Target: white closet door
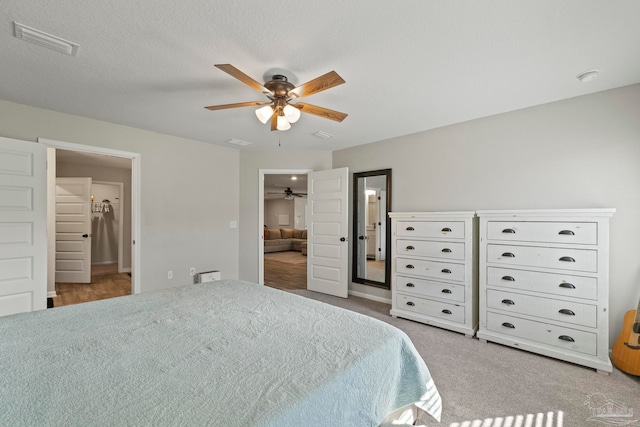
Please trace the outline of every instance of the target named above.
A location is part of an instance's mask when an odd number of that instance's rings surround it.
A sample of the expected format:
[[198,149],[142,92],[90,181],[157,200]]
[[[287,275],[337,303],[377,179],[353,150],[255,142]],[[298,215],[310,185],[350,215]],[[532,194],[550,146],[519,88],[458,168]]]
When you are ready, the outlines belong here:
[[92,178],[56,178],[56,282],[85,283],[91,283],[91,190]]

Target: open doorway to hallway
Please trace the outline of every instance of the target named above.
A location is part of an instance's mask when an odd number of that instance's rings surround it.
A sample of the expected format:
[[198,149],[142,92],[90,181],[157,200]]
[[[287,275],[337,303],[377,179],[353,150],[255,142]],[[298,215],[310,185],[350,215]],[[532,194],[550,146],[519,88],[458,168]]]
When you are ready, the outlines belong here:
[[307,225],[306,217],[307,199],[307,185],[306,174],[300,173],[276,173],[264,175],[263,222],[264,236],[263,247],[264,285],[284,290],[307,289],[306,235]]
[[[55,287],[49,290],[49,306],[56,307],[99,300],[132,294],[132,182],[132,159],[57,148],[55,152],[55,184],[49,187],[55,208],[55,220],[49,223],[55,227]],[[73,193],[75,179],[88,182],[89,188],[86,194],[80,197]],[[85,223],[83,231],[74,227],[81,215]]]

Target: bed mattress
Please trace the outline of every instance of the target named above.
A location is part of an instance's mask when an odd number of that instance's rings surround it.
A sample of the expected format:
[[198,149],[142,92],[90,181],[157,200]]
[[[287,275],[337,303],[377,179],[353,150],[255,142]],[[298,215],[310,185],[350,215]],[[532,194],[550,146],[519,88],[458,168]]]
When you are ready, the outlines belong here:
[[121,426],[172,425],[259,426],[376,426],[392,411],[413,402],[436,418],[440,416],[441,401],[426,365],[407,336],[396,328],[372,318],[289,293],[242,281],[222,280],[142,294],[0,318],[0,365],[3,371],[0,386],[0,425]]

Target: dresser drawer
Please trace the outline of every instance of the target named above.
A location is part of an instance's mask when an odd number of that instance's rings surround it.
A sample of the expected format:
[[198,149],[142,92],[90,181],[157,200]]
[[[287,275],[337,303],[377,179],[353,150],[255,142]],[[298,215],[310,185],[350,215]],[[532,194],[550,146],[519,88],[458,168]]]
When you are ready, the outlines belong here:
[[497,286],[510,289],[516,289],[532,291],[555,295],[572,297],[593,300],[597,300],[597,279],[593,277],[588,277],[549,273],[545,273],[514,269],[491,267],[487,267],[487,286]]
[[530,266],[576,271],[597,272],[597,251],[584,249],[571,249],[539,247],[508,245],[487,244],[487,262],[500,264]]
[[501,334],[525,339],[575,352],[578,352],[594,356],[597,356],[597,334],[578,330],[519,318],[515,316],[510,316],[492,312],[487,312],[487,329]]
[[465,308],[462,306],[417,297],[398,293],[397,296],[397,307],[399,310],[403,310],[434,317],[448,320],[459,323],[464,323],[465,319]]
[[465,223],[462,221],[398,221],[397,224],[396,233],[397,237],[415,237],[440,238],[444,237],[451,238],[465,238]]
[[583,222],[533,222],[489,221],[487,224],[487,238],[490,240],[502,240],[511,241],[534,242],[565,243],[570,244],[597,244],[597,223]]
[[460,264],[434,261],[422,260],[410,258],[396,258],[396,272],[401,274],[445,280],[461,281],[465,281],[465,264]]
[[595,328],[597,325],[597,309],[596,305],[577,303],[543,297],[525,295],[509,292],[487,289],[487,307],[517,314],[524,314],[554,321],[557,321]]
[[413,256],[422,256],[447,259],[464,260],[465,256],[465,247],[464,243],[458,242],[442,242],[430,241],[410,240],[397,240],[396,245],[397,255],[400,256],[404,255]]
[[428,297],[433,297],[451,301],[464,303],[465,299],[465,286],[441,282],[425,280],[413,277],[408,277],[397,275],[395,282],[397,291],[410,293]]

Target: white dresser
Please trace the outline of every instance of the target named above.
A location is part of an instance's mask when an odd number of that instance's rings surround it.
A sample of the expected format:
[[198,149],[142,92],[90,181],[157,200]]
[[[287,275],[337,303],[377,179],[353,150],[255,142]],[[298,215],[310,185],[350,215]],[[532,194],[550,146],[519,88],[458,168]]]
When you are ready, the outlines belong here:
[[456,331],[472,337],[475,333],[478,323],[478,309],[477,252],[475,218],[475,212],[447,212],[403,213],[393,212],[389,214],[392,224],[392,304],[391,315],[408,319]]
[[503,344],[590,367],[605,372],[611,372],[608,331],[609,221],[616,209],[574,209],[562,210],[477,211],[480,229],[480,265],[479,269],[480,291],[480,324],[477,334],[478,338]]

